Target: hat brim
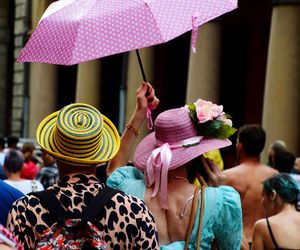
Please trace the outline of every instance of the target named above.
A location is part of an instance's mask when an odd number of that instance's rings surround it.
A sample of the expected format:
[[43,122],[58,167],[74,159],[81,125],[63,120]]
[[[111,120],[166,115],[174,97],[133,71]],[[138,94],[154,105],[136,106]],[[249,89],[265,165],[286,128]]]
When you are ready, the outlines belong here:
[[[205,153],[212,150],[218,149],[229,146],[233,143],[228,139],[223,140],[219,139],[209,138],[203,138],[198,145],[194,145],[189,147],[184,147],[172,149],[172,158],[169,166],[169,170],[177,168]],[[153,150],[157,148],[156,144],[155,133],[153,132],[144,138],[139,144],[136,149],[134,156],[134,162],[135,166],[141,170],[145,169],[147,162]]]
[[[36,133],[36,137],[37,141],[41,148],[58,160],[75,165],[97,165],[101,163],[106,162],[113,158],[119,150],[120,144],[120,139],[119,134],[116,128],[110,120],[102,114],[103,122],[103,127],[101,137],[99,145],[94,145],[96,149],[95,149],[92,160],[90,157],[78,158],[77,154],[72,155],[72,152],[68,152],[68,155],[64,154],[63,149],[55,140],[55,132],[56,128],[57,116],[59,112],[55,112],[44,119],[39,125]],[[80,145],[80,141],[78,144]]]

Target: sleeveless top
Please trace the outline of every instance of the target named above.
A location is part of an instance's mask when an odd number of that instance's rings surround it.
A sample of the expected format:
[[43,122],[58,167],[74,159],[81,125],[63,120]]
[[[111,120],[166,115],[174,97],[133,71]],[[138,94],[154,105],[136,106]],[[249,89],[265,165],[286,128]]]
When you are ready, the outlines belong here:
[[279,247],[276,241],[273,233],[269,222],[268,217],[266,218],[267,226],[268,230],[273,243],[275,247],[275,249],[273,250],[300,250],[300,249],[295,249],[283,248]]
[[[205,206],[203,220],[203,225],[201,239],[201,250],[210,250],[213,239],[216,239],[220,250],[240,250],[242,235],[242,218],[240,198],[238,193],[233,188],[226,186],[221,186],[219,187],[207,187],[205,190]],[[143,200],[146,189],[143,173],[134,167],[125,166],[114,171],[109,177],[107,181],[107,185],[113,188],[118,189],[127,194],[133,195]],[[198,228],[200,211],[200,204],[198,208],[195,222],[193,227],[189,244],[189,249],[196,249]],[[160,246],[160,250],[184,250],[185,241],[177,241],[169,244]],[[199,195],[199,203],[202,201]]]

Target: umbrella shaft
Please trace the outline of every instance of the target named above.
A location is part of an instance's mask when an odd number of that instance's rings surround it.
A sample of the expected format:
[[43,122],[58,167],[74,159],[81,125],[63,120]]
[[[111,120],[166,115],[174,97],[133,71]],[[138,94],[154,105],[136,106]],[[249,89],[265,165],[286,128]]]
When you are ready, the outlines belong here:
[[141,59],[138,49],[136,49],[136,52],[140,68],[143,78],[143,81],[146,82],[147,82],[146,76],[145,73]]

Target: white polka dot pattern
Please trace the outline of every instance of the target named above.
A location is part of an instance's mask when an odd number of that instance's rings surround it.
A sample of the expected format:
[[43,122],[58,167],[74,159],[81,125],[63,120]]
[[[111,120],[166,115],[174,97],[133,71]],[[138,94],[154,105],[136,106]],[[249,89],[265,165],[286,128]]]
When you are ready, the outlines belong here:
[[106,56],[136,49],[147,47],[168,41],[192,29],[192,17],[197,12],[197,25],[200,25],[237,7],[237,0],[60,0],[60,2],[68,2],[60,5],[57,11],[53,11],[57,2],[52,4],[44,15],[39,24],[19,56],[18,62],[40,62],[66,65],[70,65]]

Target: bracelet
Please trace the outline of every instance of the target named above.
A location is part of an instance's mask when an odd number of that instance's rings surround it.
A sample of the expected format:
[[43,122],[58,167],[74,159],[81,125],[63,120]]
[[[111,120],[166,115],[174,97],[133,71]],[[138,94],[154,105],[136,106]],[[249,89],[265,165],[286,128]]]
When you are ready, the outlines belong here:
[[126,126],[126,128],[132,131],[136,137],[141,133],[130,123],[129,122]]

